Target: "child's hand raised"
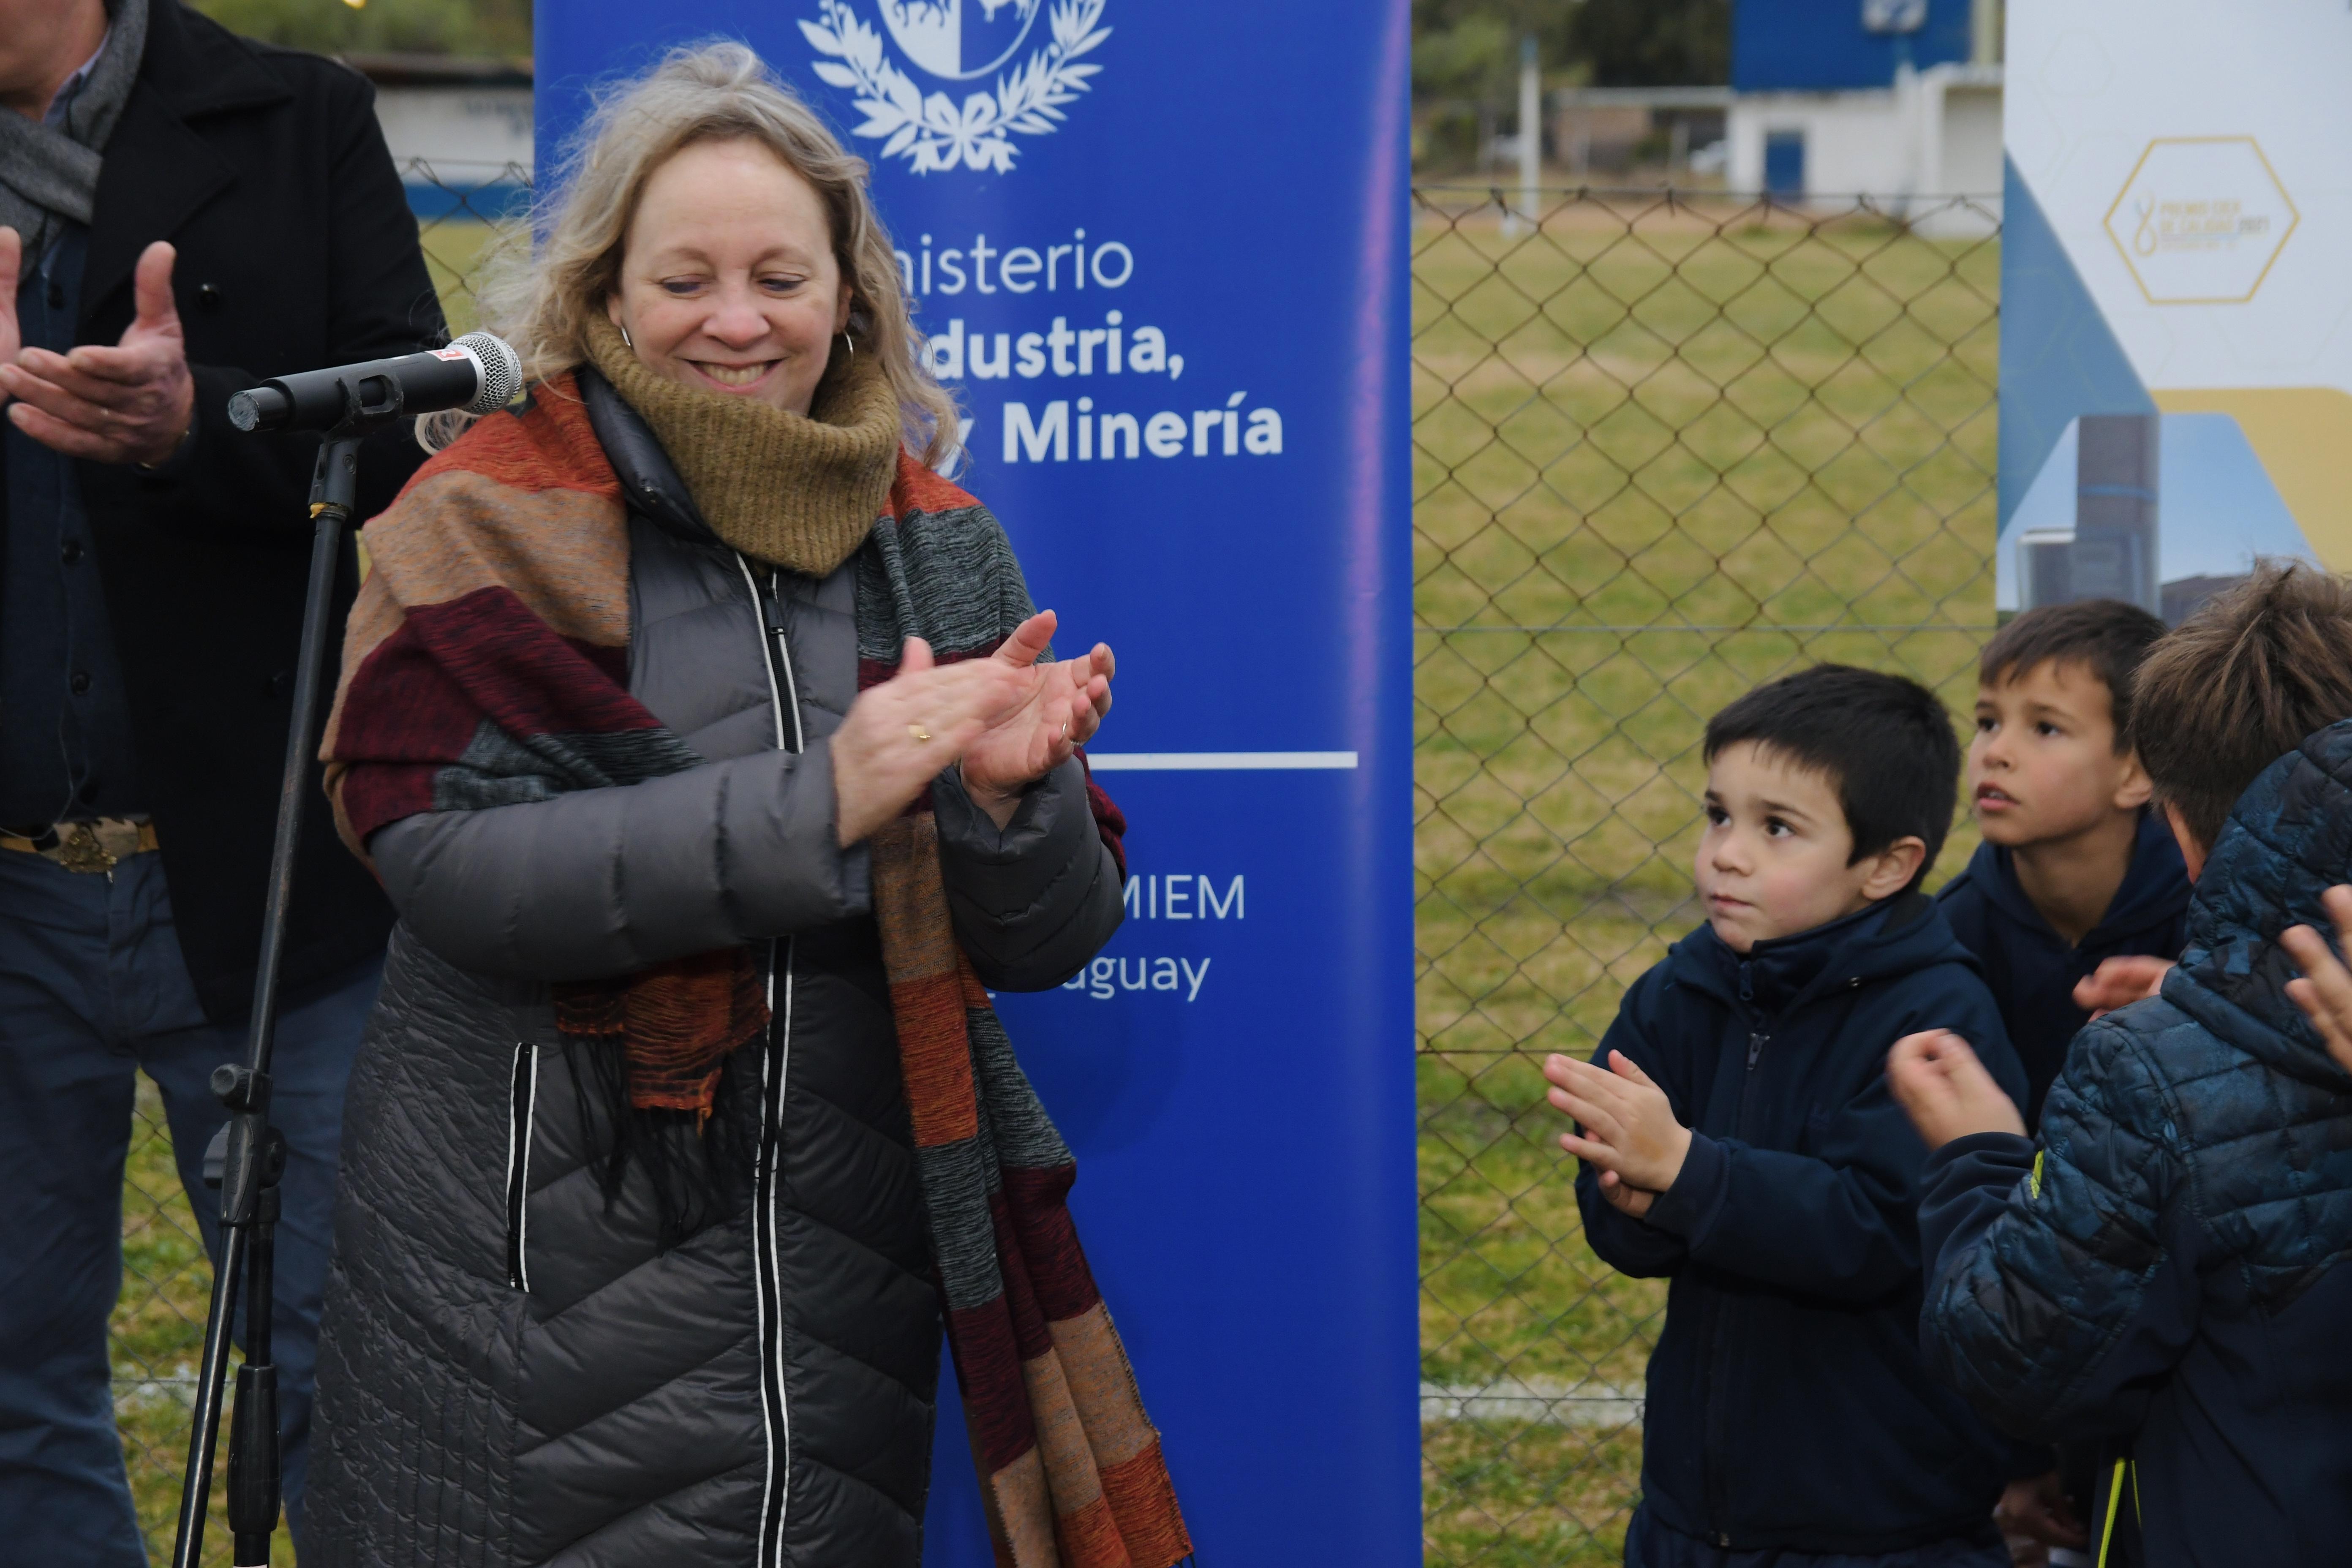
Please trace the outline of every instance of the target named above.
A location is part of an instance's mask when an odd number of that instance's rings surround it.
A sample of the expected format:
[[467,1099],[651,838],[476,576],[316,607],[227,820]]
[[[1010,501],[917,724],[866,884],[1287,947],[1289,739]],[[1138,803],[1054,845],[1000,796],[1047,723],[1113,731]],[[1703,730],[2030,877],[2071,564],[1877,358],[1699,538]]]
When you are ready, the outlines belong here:
[[2174,966],[2171,961],[2147,955],[2125,955],[2104,960],[2095,971],[2077,983],[2072,995],[2076,1005],[2089,1011],[2094,1021],[2112,1010],[2159,994],[2164,977]]
[[[1612,1205],[1637,1215],[1648,1208],[1650,1195],[1668,1190],[1681,1171],[1692,1135],[1678,1121],[1665,1094],[1623,1052],[1611,1051],[1609,1070],[1559,1054],[1548,1057],[1544,1068],[1550,1103],[1580,1122],[1583,1132],[1559,1135],[1560,1147],[1602,1171],[1603,1192]],[[1642,1190],[1638,1195],[1612,1190],[1622,1185]]]
[[1885,1071],[1890,1088],[1931,1152],[1954,1139],[1974,1133],[1996,1131],[2024,1135],[2024,1121],[2014,1105],[1961,1037],[1948,1030],[1932,1030],[1903,1037],[1890,1050]]
[[[2333,1059],[2347,1072],[2352,1072],[2352,974],[2319,934],[2309,926],[2298,925],[2283,931],[2280,943],[2304,972],[2302,976],[2286,983],[2285,992],[2310,1020]],[[2352,887],[2339,886],[2329,889],[2321,900],[2348,952],[2352,952]]]
[[1657,1197],[1657,1194],[1627,1185],[1614,1171],[1603,1170],[1598,1177],[1599,1188],[1605,1201],[1621,1212],[1635,1219],[1644,1218]]

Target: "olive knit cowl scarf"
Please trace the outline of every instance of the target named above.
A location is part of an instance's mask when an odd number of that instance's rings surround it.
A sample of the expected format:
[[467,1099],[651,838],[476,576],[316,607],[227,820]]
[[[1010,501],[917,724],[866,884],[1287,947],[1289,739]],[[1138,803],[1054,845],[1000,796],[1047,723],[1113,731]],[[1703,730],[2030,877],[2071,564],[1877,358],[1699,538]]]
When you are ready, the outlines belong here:
[[726,544],[756,560],[814,577],[825,577],[850,557],[869,534],[895,479],[904,431],[896,392],[871,356],[854,357],[826,371],[806,417],[749,397],[701,390],[658,375],[641,362],[609,320],[596,315],[588,325],[593,364],[645,420],[690,492],[705,521]]

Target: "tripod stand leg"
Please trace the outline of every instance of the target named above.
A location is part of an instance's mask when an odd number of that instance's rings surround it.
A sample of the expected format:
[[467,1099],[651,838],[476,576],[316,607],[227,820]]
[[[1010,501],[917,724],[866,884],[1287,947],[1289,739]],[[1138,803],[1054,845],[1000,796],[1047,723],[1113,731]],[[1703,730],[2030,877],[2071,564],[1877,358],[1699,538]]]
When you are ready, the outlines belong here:
[[[280,1202],[279,1188],[272,1182],[263,1187],[249,1258],[247,1302],[246,1359],[237,1371],[227,1467],[226,1511],[232,1535],[234,1568],[268,1568],[281,1502],[276,1368],[272,1361],[271,1335],[274,1309],[274,1231]],[[282,1145],[272,1150],[271,1166],[282,1166]]]
[[233,1543],[232,1563],[237,1568],[268,1568],[280,1507],[278,1466],[278,1419],[276,1367],[246,1363],[237,1369],[227,1475],[227,1511]]
[[226,1365],[229,1325],[233,1322],[246,1243],[246,1231],[239,1227],[223,1231],[221,1256],[215,1279],[185,1470],[184,1474],[174,1557],[174,1568],[195,1568],[201,1547],[217,1430],[221,1391],[221,1371]]
[[232,1520],[237,1564],[266,1564],[279,1510],[276,1373],[268,1346],[272,1303],[272,1247],[284,1142],[268,1125],[269,1068],[295,862],[304,813],[340,545],[353,510],[359,437],[346,426],[323,441],[314,474],[311,508],[314,539],[256,981],[247,1062],[216,1069],[212,1087],[232,1111],[223,1171],[222,1248],[207,1325],[173,1568],[198,1568],[239,1272],[253,1254],[246,1365],[240,1370],[229,1460]]

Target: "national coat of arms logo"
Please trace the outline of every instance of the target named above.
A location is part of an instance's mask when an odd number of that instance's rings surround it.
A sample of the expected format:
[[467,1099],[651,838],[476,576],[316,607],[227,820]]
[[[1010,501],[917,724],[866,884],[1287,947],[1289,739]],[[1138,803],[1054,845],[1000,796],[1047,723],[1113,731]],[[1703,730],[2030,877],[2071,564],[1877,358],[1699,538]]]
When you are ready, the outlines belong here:
[[[916,173],[947,172],[961,167],[1007,174],[1018,153],[1013,136],[1051,133],[1102,67],[1081,60],[1110,36],[1099,23],[1108,0],[874,0],[889,41],[923,74],[947,82],[975,82],[993,75],[992,86],[968,93],[959,105],[944,89],[927,93],[893,60],[883,34],[859,16],[851,0],[820,0],[818,20],[800,22],[803,33],[821,56],[813,68],[821,80],[856,95],[856,107],[865,117],[855,134],[883,141],[882,156],[906,158]],[[1015,64],[1035,29],[1044,11],[1045,37]]]

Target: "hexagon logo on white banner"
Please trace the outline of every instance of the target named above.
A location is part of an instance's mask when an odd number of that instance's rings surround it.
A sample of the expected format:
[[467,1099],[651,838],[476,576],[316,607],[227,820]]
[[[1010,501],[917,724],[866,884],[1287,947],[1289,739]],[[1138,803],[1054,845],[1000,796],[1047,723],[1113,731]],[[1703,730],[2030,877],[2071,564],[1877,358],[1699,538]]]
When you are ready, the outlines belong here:
[[2149,143],[2105,217],[2105,227],[2148,302],[2157,305],[2242,303],[2252,300],[2300,219],[2296,209],[2254,138],[2247,136],[2156,139]]

